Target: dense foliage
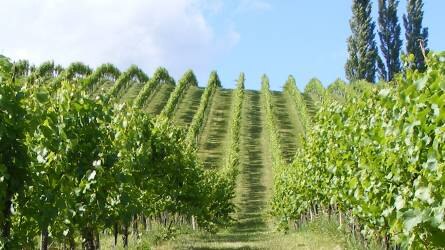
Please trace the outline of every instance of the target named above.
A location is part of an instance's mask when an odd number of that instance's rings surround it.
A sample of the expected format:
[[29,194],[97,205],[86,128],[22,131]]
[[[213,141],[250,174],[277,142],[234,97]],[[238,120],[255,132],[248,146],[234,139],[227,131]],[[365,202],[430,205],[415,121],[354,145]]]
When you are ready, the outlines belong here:
[[121,91],[129,87],[130,84],[133,79],[138,80],[139,84],[143,84],[147,82],[149,78],[141,69],[134,65],[132,65],[126,71],[121,74],[113,85],[109,92],[109,95],[113,97],[117,96]]
[[445,128],[445,53],[428,56],[428,70],[424,73],[409,70],[396,78],[397,86],[386,85],[376,88],[362,83],[352,87],[358,90],[342,104],[332,99],[325,99],[323,106],[317,115],[313,126],[307,135],[305,143],[299,151],[293,164],[281,172],[277,172],[273,205],[274,213],[283,219],[284,225],[289,221],[298,221],[307,214],[325,208],[335,208],[338,213],[351,216],[349,222],[355,225],[368,238],[386,239],[393,243],[416,249],[429,249],[445,245],[445,223],[444,219],[445,207],[444,180]]
[[228,149],[226,155],[224,167],[222,170],[223,175],[231,182],[232,189],[234,190],[236,179],[239,172],[240,162],[240,144],[241,122],[242,117],[241,116],[243,105],[245,86],[244,87],[245,78],[244,73],[241,73],[239,77],[237,82],[237,86],[233,93],[233,100],[231,110],[231,118],[229,132],[228,136],[229,138]]
[[350,90],[351,92],[351,88],[345,82],[340,79],[338,79],[331,84],[330,84],[326,90],[331,98],[335,98],[337,101],[342,102],[346,101],[346,98],[351,95]]
[[204,124],[206,116],[210,108],[208,107],[211,105],[211,101],[217,89],[221,87],[221,83],[218,76],[217,72],[213,71],[210,75],[207,87],[201,97],[200,102],[199,108],[194,116],[190,126],[188,129],[187,137],[186,138],[189,144],[193,144],[197,145],[198,140],[199,140],[198,136]]
[[291,99],[294,103],[304,132],[308,129],[310,122],[310,120],[308,116],[307,109],[306,105],[304,101],[304,98],[298,88],[297,89],[295,78],[291,75],[290,75],[284,86],[284,92],[290,95]]
[[119,69],[117,68],[112,64],[106,63],[107,64],[103,64],[96,68],[94,72],[85,79],[85,86],[91,89],[91,91],[98,87],[98,86],[102,84],[102,81],[107,80],[109,80],[116,81],[119,77],[121,73]]
[[[196,149],[185,140],[186,132],[161,119],[154,119],[139,109],[113,103],[108,95],[90,94],[91,84],[97,84],[101,77],[117,77],[119,72],[111,65],[104,65],[93,72],[87,66],[77,63],[57,74],[53,64],[46,64],[36,73],[15,75],[14,66],[7,58],[1,58],[0,65],[0,213],[1,224],[0,248],[12,249],[37,246],[36,240],[40,239],[40,246],[46,250],[50,244],[63,244],[73,248],[81,241],[84,249],[99,249],[100,232],[106,229],[113,230],[116,238],[119,232],[127,245],[130,224],[135,225],[139,218],[169,214],[183,217],[187,220],[194,217],[202,228],[213,229],[215,225],[227,222],[233,209],[231,186],[226,179],[212,172],[204,171],[195,153]],[[116,94],[135,76],[142,81],[147,80],[138,68],[133,68],[119,76],[111,93]],[[133,233],[137,233],[137,227],[133,227]]]
[[38,84],[42,84],[48,82],[48,80],[56,77],[62,73],[63,71],[63,67],[59,65],[55,65],[53,61],[48,61],[41,64],[37,67],[34,70],[31,74],[27,79],[28,83]]
[[15,81],[12,72],[13,65],[5,57],[0,57],[0,248],[11,248],[12,214],[11,208],[15,198],[19,194],[23,192],[28,173],[27,167],[29,162],[25,140],[25,134],[28,127],[23,93],[21,92],[20,87]]
[[193,72],[192,70],[188,70],[179,81],[173,92],[170,96],[168,101],[161,113],[163,116],[170,117],[173,113],[180,99],[185,93],[187,89],[191,86],[198,86],[198,83],[196,77]]
[[262,77],[261,97],[261,101],[265,114],[265,122],[266,126],[269,136],[269,140],[272,156],[274,171],[279,171],[279,169],[284,163],[278,130],[277,124],[276,123],[277,121],[274,116],[272,108],[272,95],[270,91],[269,79],[265,74]]
[[171,77],[166,69],[162,67],[159,67],[154,73],[152,77],[143,87],[136,98],[133,103],[135,108],[142,108],[146,103],[151,95],[155,90],[157,88],[162,84],[170,84],[174,85],[175,83],[174,79]]
[[[50,84],[54,87],[59,87],[64,80],[72,81],[77,79],[82,78],[92,73],[92,69],[87,65],[84,64],[80,62],[75,62],[70,64],[67,68],[60,72],[53,80]],[[58,69],[54,68],[53,70],[55,71]]]
[[324,99],[326,92],[326,91],[323,86],[319,79],[315,78],[312,78],[305,87],[304,92],[304,94],[312,96],[316,101],[317,103],[322,101]]

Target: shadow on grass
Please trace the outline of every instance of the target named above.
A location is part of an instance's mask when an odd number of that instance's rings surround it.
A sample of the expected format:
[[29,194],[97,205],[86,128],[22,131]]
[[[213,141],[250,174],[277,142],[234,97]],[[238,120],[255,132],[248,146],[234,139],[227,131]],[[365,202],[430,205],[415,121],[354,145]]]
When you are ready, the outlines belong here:
[[176,119],[180,125],[186,126],[190,125],[197,110],[199,108],[200,102],[201,97],[205,89],[193,86],[190,86],[189,89],[184,97],[182,101],[178,106],[177,115],[180,116]]
[[[264,167],[264,154],[262,144],[263,125],[260,98],[260,93],[257,91],[246,91],[244,105],[242,113],[242,127],[240,144],[241,152],[241,169],[239,181],[237,185],[240,185],[238,201],[237,221],[225,231],[212,235],[206,234],[198,236],[197,242],[189,246],[185,249],[262,249],[257,246],[268,237],[269,230],[264,217],[264,212],[266,208],[266,194],[267,190],[263,183]],[[211,149],[218,148],[215,142],[221,141],[224,135],[221,130],[225,126],[223,121],[215,120],[212,124],[212,130],[203,146]],[[215,110],[227,108],[229,103],[223,95],[227,93],[222,93],[218,102]],[[209,155],[207,159],[212,158]]]
[[102,80],[94,86],[93,85],[92,92],[91,90],[92,95],[104,94],[108,92],[114,84],[116,82],[109,80]]
[[126,90],[122,91],[122,94],[120,99],[120,103],[132,103],[133,101],[137,96],[144,85],[144,84],[137,82],[132,82],[128,88]]
[[152,115],[159,115],[166,104],[168,100],[170,95],[172,92],[174,88],[174,86],[170,84],[163,83],[156,93],[152,96],[152,99],[148,101],[148,104],[145,109],[146,109],[148,113]]
[[232,99],[232,91],[224,90],[216,90],[218,91],[213,98],[212,109],[209,114],[203,133],[204,136],[201,139],[199,151],[203,153],[201,154],[203,163],[206,168],[214,168],[221,167],[221,164],[224,153],[223,143],[227,138],[229,127],[230,114]]
[[315,105],[314,101],[310,95],[311,94],[304,93],[303,96],[307,109],[308,113],[309,113],[310,117],[314,117],[316,112],[317,112],[317,109]]
[[293,159],[297,149],[297,133],[296,129],[292,123],[291,118],[289,114],[288,105],[284,96],[283,92],[278,92],[274,91],[272,94],[272,99],[273,109],[274,115],[277,120],[277,124],[279,132],[281,147],[283,156],[286,161],[291,162]]
[[264,163],[264,153],[262,150],[261,142],[263,127],[260,98],[260,93],[251,91],[245,93],[247,99],[245,103],[246,107],[243,117],[246,123],[245,130],[241,133],[243,145],[242,155],[242,159],[241,185],[244,190],[241,195],[240,210],[238,218],[239,220],[233,231],[235,233],[259,233],[267,231],[267,226],[263,218],[263,212],[266,206],[266,188],[262,183]]

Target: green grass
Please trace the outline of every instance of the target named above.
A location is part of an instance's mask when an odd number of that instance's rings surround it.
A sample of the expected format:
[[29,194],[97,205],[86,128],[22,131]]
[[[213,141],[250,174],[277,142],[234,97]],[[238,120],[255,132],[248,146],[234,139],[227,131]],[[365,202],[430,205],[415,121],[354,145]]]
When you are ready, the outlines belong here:
[[[235,214],[236,222],[229,227],[215,234],[200,232],[180,237],[177,241],[171,241],[159,247],[159,249],[259,249],[263,245],[265,240],[270,239],[272,228],[267,215],[267,201],[271,193],[272,180],[270,158],[265,140],[265,132],[263,129],[263,115],[260,103],[260,93],[256,91],[246,91],[243,106],[242,114],[240,147],[241,161],[241,166],[236,193],[237,214]],[[220,100],[215,97],[214,101]]]
[[268,148],[266,131],[264,128],[264,114],[261,108],[260,97],[260,93],[256,91],[245,91],[245,99],[243,104],[240,142],[241,170],[238,180],[236,203],[240,209],[237,215],[238,222],[237,231],[242,232],[259,234],[270,231],[271,227],[267,216],[268,206],[267,202],[271,196],[271,189],[273,182],[272,166],[271,155]]
[[173,91],[175,86],[170,84],[160,84],[160,86],[154,91],[153,95],[150,96],[150,100],[147,100],[146,104],[144,108],[148,113],[152,115],[159,115],[166,104],[170,95]]
[[307,110],[308,113],[311,118],[315,116],[315,115],[318,110],[318,106],[317,108],[316,103],[318,100],[313,94],[307,93],[303,93],[304,100],[306,104]]
[[383,248],[375,242],[368,243],[367,247],[359,240],[354,238],[351,234],[342,229],[336,221],[325,216],[321,216],[305,224],[297,230],[292,230],[286,233],[269,230],[265,231],[257,230],[247,233],[240,234],[232,228],[225,229],[215,234],[200,231],[194,232],[189,232],[178,236],[172,240],[163,242],[157,245],[150,245],[155,249],[159,250],[174,249],[211,249],[218,250],[241,249],[260,249],[287,250],[300,249],[317,250],[321,249],[332,250],[342,249],[349,250],[382,250]]
[[[296,135],[297,148],[301,145],[304,139],[305,129],[304,127],[305,125],[303,120],[301,120],[305,118],[300,117],[300,112],[297,107],[295,101],[292,96],[286,93],[283,93],[283,95],[286,100],[290,118],[293,124],[293,130],[295,131]],[[306,114],[306,118],[309,118],[307,112]]]
[[[151,249],[155,244],[156,246],[156,238],[155,240],[156,235],[152,232],[150,233],[145,233],[141,235],[140,239],[138,239],[134,236],[130,236],[129,239],[128,244],[128,248],[126,248],[130,250],[143,249]],[[104,234],[102,235],[101,236],[101,249],[109,249],[122,250],[126,249],[123,246],[122,240],[122,236],[120,234],[118,238],[118,243],[116,247],[114,247],[114,239],[113,235],[109,234]]]
[[[240,173],[237,180],[236,195],[235,202],[238,208],[234,215],[235,221],[225,228],[221,228],[216,234],[200,231],[193,231],[189,228],[181,228],[171,240],[159,241],[166,232],[158,229],[143,233],[139,240],[132,238],[128,249],[307,249],[365,249],[362,245],[347,233],[339,228],[337,222],[324,217],[318,218],[306,224],[301,228],[288,233],[276,232],[275,219],[269,215],[273,184],[273,173],[269,135],[265,126],[265,113],[261,106],[260,99],[260,92],[246,89],[243,103],[240,138]],[[222,164],[226,154],[231,115],[232,90],[218,89],[209,108],[209,112],[200,135],[199,156],[207,168],[215,168]],[[292,158],[299,144],[298,138],[302,130],[297,113],[289,97],[280,92],[272,92],[272,108],[278,125],[284,157],[288,160]],[[191,121],[199,105],[199,101],[203,92],[202,88],[190,87],[180,101],[177,109],[174,114],[173,120],[181,126],[187,126]],[[147,103],[144,109],[153,114],[160,113],[170,94],[173,90],[173,86],[165,84],[158,88]],[[105,235],[102,243],[103,249],[113,249],[113,236]],[[305,100],[311,113],[315,113],[317,103],[309,96],[305,95]],[[120,235],[118,249],[122,249]]]
[[127,103],[131,104],[135,98],[136,98],[140,91],[143,87],[145,83],[144,84],[142,83],[134,82],[125,90],[126,91],[121,93],[120,102],[123,103]]
[[92,89],[92,93],[97,95],[98,94],[104,94],[108,93],[108,92],[111,88],[114,83],[114,81],[106,80],[102,80],[101,82],[97,83],[97,85]]
[[221,230],[215,234],[199,231],[181,235],[173,240],[167,241],[153,248],[156,249],[362,249],[346,233],[338,229],[336,222],[323,218],[319,218],[305,225],[302,229],[285,234],[274,230],[275,226],[272,218],[268,215],[269,203],[272,193],[273,176],[271,155],[269,146],[267,142],[268,134],[264,127],[264,112],[261,108],[260,99],[260,93],[256,91],[246,91],[243,106],[242,115],[240,147],[241,152],[241,171],[239,175],[235,201],[238,208],[235,217],[237,221],[230,226]]
[[200,137],[198,148],[198,155],[204,164],[206,168],[219,168],[222,166],[228,141],[229,124],[231,112],[231,106],[233,90],[217,89],[211,104],[209,112],[202,131]]
[[173,118],[176,125],[182,126],[186,126],[192,123],[193,117],[198,109],[200,104],[200,99],[205,89],[200,87],[194,86],[189,86],[186,92],[179,102],[177,108],[174,113]]
[[[166,237],[174,240],[177,235],[186,235],[192,233],[190,228],[183,226],[174,225],[174,231],[167,232],[169,231],[159,224],[153,222],[150,229],[146,230],[139,228],[139,232],[138,236],[130,233],[128,240],[128,248],[126,248],[130,250],[143,249],[150,249],[154,248],[162,242],[165,241]],[[101,241],[101,249],[112,249],[121,250],[125,249],[123,245],[122,235],[118,236],[116,248],[114,245],[114,237],[110,229],[102,233],[100,237]]]
[[289,163],[293,160],[298,146],[298,139],[302,132],[301,126],[299,122],[296,110],[292,108],[292,102],[287,98],[283,92],[273,91],[272,94],[272,109],[274,116],[277,121],[277,125],[279,132],[280,141],[282,152],[283,158]]

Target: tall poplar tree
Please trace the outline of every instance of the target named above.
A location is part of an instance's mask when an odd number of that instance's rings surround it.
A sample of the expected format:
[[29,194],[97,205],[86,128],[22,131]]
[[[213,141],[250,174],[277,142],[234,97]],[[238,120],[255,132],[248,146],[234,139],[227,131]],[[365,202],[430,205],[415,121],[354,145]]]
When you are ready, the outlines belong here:
[[345,66],[346,76],[350,81],[361,80],[366,80],[370,82],[374,82],[377,68],[377,60],[378,56],[377,47],[375,40],[375,24],[372,19],[371,14],[372,8],[370,0],[353,0],[352,10],[353,15],[350,21],[350,25],[352,33],[348,40],[348,50],[349,56]]
[[379,30],[378,32],[380,40],[380,49],[382,53],[384,61],[379,60],[378,64],[380,76],[380,78],[386,81],[391,81],[396,73],[400,72],[401,68],[400,56],[402,41],[400,37],[401,33],[401,29],[400,25],[398,21],[397,10],[399,4],[399,0],[379,0],[378,5],[379,11],[378,22]]
[[406,44],[406,50],[407,54],[413,54],[415,58],[415,62],[411,66],[420,70],[421,71],[425,71],[426,67],[421,45],[428,51],[428,28],[422,27],[423,17],[423,7],[424,5],[422,0],[408,0],[407,7],[407,14],[403,18],[405,30]]

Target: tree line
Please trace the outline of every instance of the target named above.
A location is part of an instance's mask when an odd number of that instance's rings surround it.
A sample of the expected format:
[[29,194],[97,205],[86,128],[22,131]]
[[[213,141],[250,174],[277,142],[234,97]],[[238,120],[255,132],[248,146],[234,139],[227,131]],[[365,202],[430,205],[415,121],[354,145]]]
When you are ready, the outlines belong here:
[[[399,0],[378,0],[378,24],[377,31],[380,43],[380,54],[376,41],[376,24],[372,17],[372,0],[353,0],[352,9],[353,16],[350,20],[350,26],[352,33],[347,41],[348,45],[348,58],[345,67],[346,76],[349,81],[364,80],[371,82],[375,82],[377,75],[380,80],[388,81],[392,81],[395,75],[402,70],[401,57],[402,49],[401,28],[397,12],[399,4]],[[424,53],[428,51],[428,28],[422,26],[424,12],[423,9],[424,4],[422,0],[407,0],[407,12],[403,16],[403,25],[405,29],[405,54],[411,57],[407,67],[421,71],[425,71],[426,67],[425,62]]]

